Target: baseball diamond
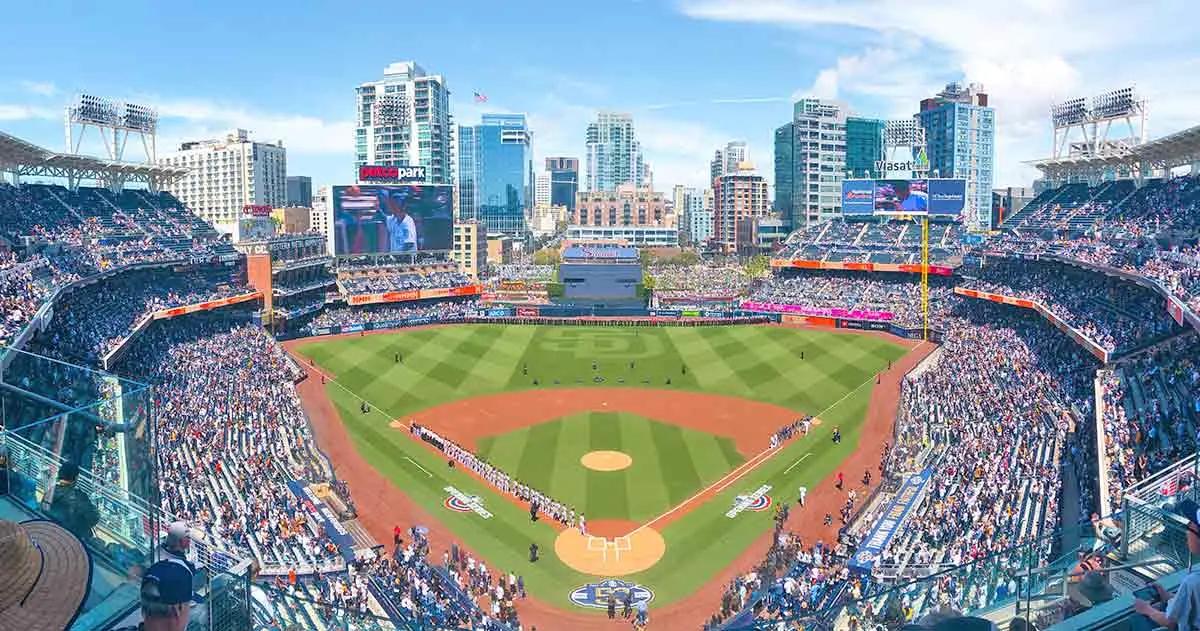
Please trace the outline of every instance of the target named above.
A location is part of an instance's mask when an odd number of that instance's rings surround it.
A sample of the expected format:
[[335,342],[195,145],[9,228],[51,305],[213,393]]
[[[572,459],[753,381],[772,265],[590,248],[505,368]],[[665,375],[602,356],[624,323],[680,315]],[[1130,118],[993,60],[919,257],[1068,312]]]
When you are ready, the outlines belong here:
[[[569,327],[483,324],[423,328],[365,336],[319,338],[298,344],[294,350],[326,378],[325,392],[362,457],[378,472],[496,568],[521,567],[529,594],[553,607],[567,606],[562,589],[596,582],[597,577],[625,579],[654,590],[654,607],[669,606],[711,581],[772,528],[771,500],[761,493],[733,518],[725,516],[732,506],[766,486],[783,495],[831,476],[855,449],[877,375],[910,350],[889,338],[774,326],[684,328]],[[542,494],[539,519],[531,521],[529,504],[511,493],[518,482]],[[447,498],[447,486],[479,499],[477,507],[494,516],[486,520]],[[624,467],[585,467],[585,455],[610,452],[629,458]],[[778,442],[777,431],[810,416],[809,434]],[[528,563],[531,542],[544,552],[537,564]]]

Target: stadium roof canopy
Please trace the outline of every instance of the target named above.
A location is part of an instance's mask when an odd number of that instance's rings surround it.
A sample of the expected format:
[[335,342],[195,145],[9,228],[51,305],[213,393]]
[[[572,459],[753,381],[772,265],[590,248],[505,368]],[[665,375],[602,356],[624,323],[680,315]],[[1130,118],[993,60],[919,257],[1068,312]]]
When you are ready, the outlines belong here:
[[1114,169],[1127,170],[1133,173],[1144,173],[1151,169],[1169,170],[1176,167],[1200,163],[1200,125],[1187,129],[1110,155],[1094,156],[1074,156],[1055,159],[1034,160],[1026,163],[1039,169],[1050,179],[1061,179],[1072,176],[1094,176]]
[[140,182],[155,190],[161,189],[165,184],[186,174],[189,170],[182,168],[140,163],[121,162],[79,155],[54,152],[0,131],[0,173],[11,173],[18,182],[24,177],[45,177],[67,179],[69,188],[74,188],[83,181],[95,181],[118,190],[127,182]]

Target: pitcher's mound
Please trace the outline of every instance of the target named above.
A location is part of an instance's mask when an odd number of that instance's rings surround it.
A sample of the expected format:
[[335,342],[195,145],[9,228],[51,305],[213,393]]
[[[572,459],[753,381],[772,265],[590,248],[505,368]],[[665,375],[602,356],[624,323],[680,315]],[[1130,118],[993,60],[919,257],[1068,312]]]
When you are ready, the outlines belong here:
[[665,554],[666,545],[662,535],[652,528],[643,528],[623,537],[609,538],[582,535],[577,528],[567,528],[559,533],[555,542],[555,552],[564,563],[578,572],[601,577],[617,577],[644,571],[655,565]]
[[632,463],[632,459],[629,455],[622,452],[601,450],[589,452],[583,455],[580,460],[581,464],[586,468],[597,471],[609,472],[610,471],[618,471],[629,467]]

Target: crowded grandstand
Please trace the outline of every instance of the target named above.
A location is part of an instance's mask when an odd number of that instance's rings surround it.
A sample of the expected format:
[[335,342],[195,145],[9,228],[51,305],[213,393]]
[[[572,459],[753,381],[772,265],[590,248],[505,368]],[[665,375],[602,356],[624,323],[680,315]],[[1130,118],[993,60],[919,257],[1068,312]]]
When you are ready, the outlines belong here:
[[[707,629],[771,628],[788,621],[897,627],[939,611],[977,612],[1051,593],[1054,567],[1065,586],[1081,552],[1119,565],[1130,551],[1104,539],[1103,519],[1133,523],[1129,501],[1153,479],[1152,501],[1184,492],[1186,479],[1158,480],[1200,445],[1200,175],[1050,187],[1005,221],[992,239],[969,245],[961,223],[935,222],[930,225],[928,294],[909,267],[922,262],[921,229],[917,222],[837,219],[798,229],[774,255],[770,273],[760,277],[728,262],[657,268],[645,316],[679,320],[687,309],[718,309],[737,317],[837,319],[839,327],[878,330],[938,342],[936,353],[903,381],[894,437],[861,482],[852,479],[835,541],[816,540],[779,517],[770,549],[758,564],[740,570],[705,616]],[[111,567],[127,570],[143,562],[131,540],[113,534],[183,520],[197,531],[204,562],[217,574],[243,565],[254,584],[251,611],[256,629],[330,629],[372,621],[411,628],[522,629],[523,578],[459,548],[435,549],[421,524],[398,525],[393,541],[376,541],[358,522],[355,495],[319,448],[296,389],[307,373],[279,344],[286,338],[537,315],[556,280],[553,265],[497,265],[481,283],[460,271],[449,257],[424,256],[385,262],[333,256],[320,233],[279,235],[236,247],[169,193],[150,189],[0,183],[0,341],[12,352],[4,357],[5,485],[12,497],[34,511],[59,472],[75,464],[99,514],[89,522],[54,513]],[[566,507],[507,477],[464,449],[414,425],[414,434],[523,499],[539,498],[548,517],[564,522]],[[129,478],[125,418],[152,406],[153,455],[154,489],[141,489]],[[1058,621],[1087,609],[1059,601],[1045,620]],[[138,383],[153,387],[148,400],[128,399]],[[889,516],[914,478],[902,518]],[[1095,532],[1066,541],[1058,534],[1077,527],[1090,532]],[[145,501],[132,520],[119,505]]]

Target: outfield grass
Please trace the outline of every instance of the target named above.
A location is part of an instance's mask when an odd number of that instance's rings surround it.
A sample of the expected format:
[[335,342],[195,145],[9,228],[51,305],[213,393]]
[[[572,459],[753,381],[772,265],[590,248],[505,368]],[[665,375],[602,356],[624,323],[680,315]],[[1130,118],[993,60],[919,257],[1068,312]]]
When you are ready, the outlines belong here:
[[[588,412],[478,440],[478,455],[503,471],[586,514],[589,519],[617,519],[644,522],[654,518],[716,481],[745,460],[731,439],[656,421],[627,412]],[[621,451],[632,457],[632,465],[627,469],[609,472],[592,471],[579,466],[583,454],[599,450]]]
[[[792,502],[798,485],[811,485],[828,475],[855,449],[876,373],[906,353],[906,348],[879,337],[760,326],[675,328],[643,328],[464,325],[310,342],[299,349],[337,379],[327,389],[360,453],[385,476],[488,559],[491,566],[524,575],[529,592],[549,603],[569,607],[568,591],[597,579],[576,573],[553,557],[554,528],[543,521],[531,524],[527,512],[462,471],[447,469],[443,460],[407,435],[388,426],[392,419],[452,400],[499,392],[537,388],[570,387],[663,387],[728,395],[777,404],[804,413],[820,414],[825,423],[804,439],[789,444],[742,479],[662,529],[668,553],[654,568],[627,578],[654,589],[656,607],[688,596],[734,559],[772,525],[770,513],[743,513],[732,520],[724,515],[737,496],[769,483],[776,498]],[[507,461],[563,486],[563,493],[578,493],[592,520],[622,510],[622,502],[593,498],[587,484],[557,480],[557,472],[541,473],[520,454],[531,448],[506,435],[483,442],[492,462]],[[655,506],[685,493],[658,474],[625,478],[626,491],[635,481],[640,492],[626,495],[623,507],[627,515],[651,515],[659,512],[631,497],[654,496]],[[443,509],[446,485],[481,497],[494,517],[488,520]],[[703,458],[701,479],[736,464],[726,453],[723,460]],[[671,458],[655,440],[622,442],[620,450],[654,449],[658,458]],[[646,430],[661,423],[618,417],[621,432]],[[555,460],[580,451],[580,443],[555,439]],[[528,563],[527,552],[532,541],[548,552],[537,565]],[[578,431],[583,419],[562,419],[560,431]],[[833,426],[840,426],[845,441],[833,445],[828,436]],[[369,414],[359,412],[360,397],[373,405]],[[530,427],[528,441],[541,440]]]

